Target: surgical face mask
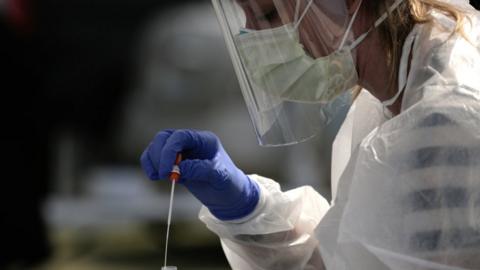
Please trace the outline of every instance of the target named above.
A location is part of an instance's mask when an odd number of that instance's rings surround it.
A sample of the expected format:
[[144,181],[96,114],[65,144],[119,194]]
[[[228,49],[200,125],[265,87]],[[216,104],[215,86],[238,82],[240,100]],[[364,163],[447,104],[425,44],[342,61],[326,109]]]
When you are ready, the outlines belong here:
[[[356,48],[366,37],[371,30],[361,36],[349,46],[344,46],[362,3],[360,2],[350,22],[338,49],[329,55],[315,59],[307,54],[300,42],[298,28],[302,20],[314,1],[310,0],[301,17],[293,23],[272,29],[257,30],[242,29],[236,39],[241,57],[244,59],[246,68],[251,77],[255,87],[268,91],[268,95],[277,96],[283,100],[310,103],[328,103],[340,94],[353,87],[359,82],[352,54],[352,50]],[[301,0],[297,0],[297,11]],[[380,23],[386,18],[382,17]],[[397,7],[402,2],[398,1]]]
[[[283,100],[307,103],[328,103],[340,94],[356,85],[358,79],[351,51],[353,48],[345,47],[344,45],[360,6],[356,10],[343,38],[340,46],[336,51],[329,55],[315,59],[308,55],[300,42],[298,28],[313,1],[311,0],[300,18],[293,23],[287,24],[277,28],[256,31],[247,29],[242,29],[236,40],[240,55],[244,59],[246,68],[256,88],[267,91],[267,95],[278,97]],[[296,10],[298,10],[300,1],[298,0]]]
[[[371,29],[356,39],[353,40],[352,27],[361,5],[361,1],[351,17],[345,2],[340,0],[324,0],[320,1],[306,0],[272,0],[273,6],[259,8],[257,0],[240,1],[234,0],[212,0],[240,85],[261,146],[278,146],[298,143],[313,137],[324,130],[333,121],[342,121],[337,118],[349,109],[350,89],[358,83],[358,77],[352,52],[367,36],[370,32],[387,18],[386,14],[379,18]],[[275,23],[261,18],[271,7],[280,20],[274,19]],[[244,29],[246,22],[261,30]],[[397,0],[391,8],[392,12],[403,0]],[[278,22],[291,22],[278,27]]]

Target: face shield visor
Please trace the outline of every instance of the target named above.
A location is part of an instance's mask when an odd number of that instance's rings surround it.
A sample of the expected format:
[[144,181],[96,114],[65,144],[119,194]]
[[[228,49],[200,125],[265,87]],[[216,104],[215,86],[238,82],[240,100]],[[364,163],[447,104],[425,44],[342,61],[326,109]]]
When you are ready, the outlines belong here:
[[313,137],[324,129],[331,121],[337,112],[346,110],[351,103],[350,91],[357,83],[357,73],[350,46],[354,42],[351,27],[358,10],[350,17],[345,1],[339,0],[212,0],[218,18],[220,23],[239,83],[255,128],[260,145],[265,146],[278,146],[298,143]]

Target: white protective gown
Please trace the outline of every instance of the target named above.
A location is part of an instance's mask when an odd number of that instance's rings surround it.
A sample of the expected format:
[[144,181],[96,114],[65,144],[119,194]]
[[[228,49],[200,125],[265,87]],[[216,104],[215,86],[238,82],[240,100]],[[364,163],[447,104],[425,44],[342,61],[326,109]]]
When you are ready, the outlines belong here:
[[[480,16],[471,8],[465,31],[469,42],[458,34],[450,35],[454,21],[438,12],[433,12],[435,23],[416,25],[405,43],[400,69],[400,87],[406,83],[401,114],[390,119],[381,103],[366,91],[362,92],[353,105],[334,143],[332,174],[332,187],[333,199],[331,205],[311,187],[302,187],[282,193],[277,182],[258,176],[251,176],[262,186],[261,200],[254,213],[245,219],[232,222],[220,222],[203,207],[199,218],[214,232],[219,235],[227,257],[233,269],[267,269],[394,270],[433,269],[437,270],[480,269]],[[407,76],[407,67],[411,55],[411,66]],[[466,3],[458,0],[449,2]]]

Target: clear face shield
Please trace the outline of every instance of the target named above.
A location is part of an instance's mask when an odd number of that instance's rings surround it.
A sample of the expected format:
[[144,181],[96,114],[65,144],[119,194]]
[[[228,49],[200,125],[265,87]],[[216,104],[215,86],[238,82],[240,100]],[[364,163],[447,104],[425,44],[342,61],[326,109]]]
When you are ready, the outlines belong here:
[[222,29],[247,106],[255,128],[260,145],[265,146],[278,146],[299,143],[315,136],[327,126],[338,111],[344,111],[351,103],[351,90],[356,84],[358,79],[354,59],[351,52],[351,46],[354,41],[351,27],[358,10],[354,14],[353,18],[349,14],[345,1],[339,0],[212,0],[217,15]]

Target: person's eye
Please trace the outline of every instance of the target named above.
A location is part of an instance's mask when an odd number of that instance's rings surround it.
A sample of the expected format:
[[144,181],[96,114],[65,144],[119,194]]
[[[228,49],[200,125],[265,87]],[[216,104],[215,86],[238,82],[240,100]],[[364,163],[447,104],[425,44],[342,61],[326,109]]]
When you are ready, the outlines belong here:
[[264,14],[264,18],[269,21],[272,21],[278,18],[278,13],[276,9],[272,9],[271,11]]
[[271,9],[273,10],[266,12],[261,15],[257,17],[257,20],[262,21],[268,21],[270,22],[277,19],[278,17],[278,13],[275,9]]

